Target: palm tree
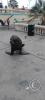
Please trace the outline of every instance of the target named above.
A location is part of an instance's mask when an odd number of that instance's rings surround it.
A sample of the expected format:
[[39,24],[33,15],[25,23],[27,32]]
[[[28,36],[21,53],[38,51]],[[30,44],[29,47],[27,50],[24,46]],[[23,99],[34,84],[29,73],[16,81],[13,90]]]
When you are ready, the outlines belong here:
[[42,0],[36,0],[34,7],[32,7],[33,10],[39,12],[41,10],[42,6]]
[[38,0],[40,7],[42,7],[42,3],[43,1],[42,0]]
[[18,2],[15,0],[10,0],[8,4],[8,6],[9,6],[13,7],[11,8],[18,7]]
[[45,1],[43,1],[43,10],[45,10]]

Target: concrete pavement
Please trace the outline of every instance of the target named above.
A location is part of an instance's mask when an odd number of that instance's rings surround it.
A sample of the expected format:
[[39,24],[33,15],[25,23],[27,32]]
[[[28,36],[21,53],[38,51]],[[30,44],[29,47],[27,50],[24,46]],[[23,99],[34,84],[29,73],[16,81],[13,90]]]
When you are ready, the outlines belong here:
[[[0,100],[45,100],[45,36],[37,36],[39,35],[33,36],[27,36],[26,40],[24,36],[27,34],[22,32],[17,32],[13,30],[0,30]],[[5,53],[6,50],[10,50],[10,46],[9,42],[10,36],[13,34],[15,34],[21,37],[22,40],[25,44],[24,51],[31,53],[28,55],[15,55],[14,53],[14,56],[10,56],[6,54]],[[33,81],[31,80],[39,80],[40,84],[40,88],[38,90],[34,90],[30,87],[28,87],[30,83],[31,82]]]

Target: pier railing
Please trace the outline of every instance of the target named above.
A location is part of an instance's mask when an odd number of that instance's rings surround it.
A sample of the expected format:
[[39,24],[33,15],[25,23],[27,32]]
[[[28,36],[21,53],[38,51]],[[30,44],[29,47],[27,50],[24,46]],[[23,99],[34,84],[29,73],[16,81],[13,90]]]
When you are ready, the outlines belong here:
[[35,25],[35,26],[34,30],[35,34],[39,35],[37,34],[41,35],[45,35],[45,26],[43,25]]
[[13,8],[15,9],[9,8],[0,8],[0,12],[3,13],[9,13],[10,11],[10,13],[14,12],[12,13],[16,12],[20,13],[18,12],[22,13],[21,12],[26,14],[30,11],[27,9],[23,10],[20,8]]
[[[45,35],[45,26],[43,25],[34,25],[34,34],[37,35]],[[24,23],[26,24],[22,23],[18,24],[20,23],[16,23],[15,25],[15,29],[17,26],[17,30],[18,28],[23,31],[28,33],[28,24]],[[21,28],[19,28],[19,27],[20,27]]]

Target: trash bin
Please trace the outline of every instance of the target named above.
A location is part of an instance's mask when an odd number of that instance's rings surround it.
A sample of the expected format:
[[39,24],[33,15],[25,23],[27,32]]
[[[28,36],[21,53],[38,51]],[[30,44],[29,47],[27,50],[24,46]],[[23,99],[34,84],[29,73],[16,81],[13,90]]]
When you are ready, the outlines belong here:
[[28,36],[34,36],[34,25],[28,25]]

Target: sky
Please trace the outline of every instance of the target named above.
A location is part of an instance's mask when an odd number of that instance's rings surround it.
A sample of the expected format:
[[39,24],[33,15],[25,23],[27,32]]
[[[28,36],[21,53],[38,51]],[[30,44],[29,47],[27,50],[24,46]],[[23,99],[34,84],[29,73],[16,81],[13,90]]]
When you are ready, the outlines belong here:
[[[33,1],[37,1],[35,0],[15,0],[17,1],[20,8],[23,6],[25,7],[29,7],[28,8],[34,5],[36,3]],[[2,1],[3,2],[3,6],[7,5],[7,1],[10,1],[8,0],[0,0],[0,3]]]
[[[16,0],[18,3],[19,7],[23,7],[22,6],[30,8],[35,5],[35,1],[37,0]],[[0,3],[2,1],[4,6],[7,5],[7,1],[10,1],[8,0],[0,0]],[[45,1],[45,0],[44,0],[44,1]]]
[[19,2],[19,6],[22,7],[22,6],[29,7],[33,6],[35,3],[36,2],[33,2],[37,0],[16,0]]

